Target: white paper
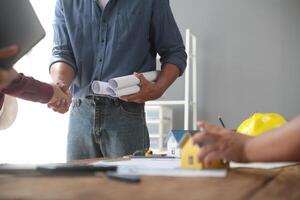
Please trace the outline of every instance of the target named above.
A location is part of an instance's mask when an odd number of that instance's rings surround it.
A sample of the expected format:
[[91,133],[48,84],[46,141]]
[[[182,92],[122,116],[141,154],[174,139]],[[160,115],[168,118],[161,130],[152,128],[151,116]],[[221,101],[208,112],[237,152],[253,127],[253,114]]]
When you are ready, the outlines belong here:
[[[138,78],[133,75],[127,75],[129,76],[125,76],[111,79],[107,82],[98,81],[94,81],[92,84],[92,90],[95,94],[102,95],[106,95],[114,97],[119,97],[134,94],[139,92],[141,88],[137,85],[141,82]],[[158,71],[152,71],[150,72],[142,73],[148,81],[152,81],[151,82],[156,80],[160,72]]]
[[115,97],[119,97],[127,95],[132,94],[138,93],[140,91],[140,87],[136,85],[134,86],[128,87],[126,88],[113,90],[115,89],[108,87],[107,90],[110,96]]
[[161,169],[151,169],[131,168],[119,167],[117,171],[117,173],[125,175],[129,175],[148,176],[156,176],[175,177],[212,177],[221,178],[226,176],[227,174],[227,170],[223,169],[213,170],[191,170],[179,168],[170,170],[170,169],[165,170]]
[[[132,86],[137,85],[141,82],[140,81],[135,75],[130,75],[126,76],[110,79],[108,82],[111,87],[115,89],[120,89]],[[157,78],[159,74],[159,71],[152,71],[148,72],[142,73],[147,80],[150,81],[155,81]]]
[[39,165],[31,164],[1,164],[0,167],[0,171],[3,170],[36,170],[38,166]]
[[122,161],[100,161],[92,164],[95,165],[113,165],[118,166],[117,172],[120,174],[129,175],[152,176],[157,176],[180,177],[225,177],[227,173],[227,169],[209,170],[196,170],[182,169],[180,166],[180,159],[176,158],[139,158],[137,159],[133,159]]
[[93,165],[111,165],[122,166],[139,168],[143,168],[162,169],[171,169],[180,168],[180,159],[172,158],[133,158],[133,159],[121,161],[101,161],[93,163]]
[[230,168],[246,168],[263,169],[272,169],[284,167],[295,165],[299,164],[300,163],[294,162],[273,162],[263,163],[259,162],[249,163],[244,163],[230,162]]
[[95,94],[108,95],[110,95],[109,91],[107,89],[109,88],[109,84],[106,82],[98,81],[94,81],[92,84],[92,89]]

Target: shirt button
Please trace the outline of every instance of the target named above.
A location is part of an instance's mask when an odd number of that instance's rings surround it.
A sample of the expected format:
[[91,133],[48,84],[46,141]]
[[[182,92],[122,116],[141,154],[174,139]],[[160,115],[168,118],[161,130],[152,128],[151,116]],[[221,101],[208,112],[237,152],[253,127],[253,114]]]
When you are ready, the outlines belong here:
[[102,58],[100,58],[99,61],[102,62]]
[[105,41],[105,39],[102,39],[102,43],[106,42]]

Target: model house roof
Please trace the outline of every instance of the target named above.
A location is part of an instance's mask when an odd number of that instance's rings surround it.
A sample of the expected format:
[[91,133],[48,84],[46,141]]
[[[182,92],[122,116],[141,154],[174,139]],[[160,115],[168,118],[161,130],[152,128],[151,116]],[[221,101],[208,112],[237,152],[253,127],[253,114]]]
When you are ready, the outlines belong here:
[[[200,131],[189,131],[191,132],[186,132],[182,138],[181,139],[178,145],[178,147],[183,148],[183,147],[188,140],[190,138],[194,135]],[[198,145],[200,146],[200,147],[210,143],[212,143],[212,141],[208,140],[205,141]]]
[[185,130],[171,130],[168,135],[167,140],[169,140],[172,135],[175,139],[178,144],[185,135],[186,134],[192,132],[197,132],[199,131]]

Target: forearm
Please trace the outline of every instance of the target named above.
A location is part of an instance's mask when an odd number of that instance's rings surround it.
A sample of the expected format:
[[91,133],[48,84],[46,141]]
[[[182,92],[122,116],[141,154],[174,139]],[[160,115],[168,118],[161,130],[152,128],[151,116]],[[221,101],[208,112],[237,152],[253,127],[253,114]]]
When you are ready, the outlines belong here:
[[261,135],[248,141],[245,146],[245,156],[247,161],[254,162],[260,162],[283,161],[300,161],[300,156],[299,152],[300,148],[300,116],[284,126]]
[[54,92],[52,86],[46,83],[36,80],[31,77],[24,76],[23,74],[18,74],[17,78],[12,81],[6,88],[1,91],[5,94],[6,94],[26,100],[36,102],[44,103],[48,103],[52,97]]
[[69,65],[63,62],[59,62],[55,63],[51,66],[50,71],[51,76],[54,83],[62,83],[66,86],[69,87],[72,82],[73,81],[75,77],[75,73],[72,67]]
[[157,87],[162,91],[162,95],[179,76],[180,75],[180,71],[176,65],[170,64],[165,64],[165,65],[162,70],[158,79],[156,82],[156,87]]

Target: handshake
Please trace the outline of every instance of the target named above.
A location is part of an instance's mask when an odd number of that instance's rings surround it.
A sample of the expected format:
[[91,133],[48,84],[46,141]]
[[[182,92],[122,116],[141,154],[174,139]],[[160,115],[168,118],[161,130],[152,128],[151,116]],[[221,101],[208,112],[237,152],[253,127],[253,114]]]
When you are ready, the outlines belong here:
[[66,86],[62,83],[58,83],[56,84],[52,84],[53,90],[53,95],[49,102],[48,103],[48,107],[54,111],[62,114],[67,113],[72,102],[72,96],[67,86]]

